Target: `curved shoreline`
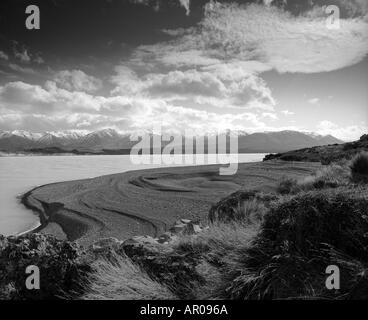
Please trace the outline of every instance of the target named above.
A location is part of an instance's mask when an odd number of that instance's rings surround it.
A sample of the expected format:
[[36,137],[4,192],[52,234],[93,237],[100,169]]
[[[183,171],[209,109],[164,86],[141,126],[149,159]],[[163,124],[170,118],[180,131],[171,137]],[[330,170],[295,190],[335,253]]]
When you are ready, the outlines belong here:
[[16,235],[19,236],[26,235],[30,233],[34,233],[40,231],[47,226],[47,222],[45,218],[45,214],[43,211],[36,207],[31,204],[30,203],[28,198],[32,193],[35,190],[42,187],[46,186],[48,185],[42,185],[44,186],[39,186],[32,189],[24,194],[20,197],[20,203],[30,210],[37,214],[39,218],[39,226],[38,226],[27,231],[22,232]]
[[305,176],[315,171],[321,165],[314,163],[290,163],[270,162],[268,163],[249,163],[239,164],[239,169],[237,174],[233,176],[220,176],[218,172],[219,166],[215,165],[191,167],[178,167],[140,170],[82,180],[52,183],[36,187],[24,194],[21,198],[21,203],[27,208],[38,214],[41,225],[23,234],[38,232],[52,234],[72,241],[76,240],[82,244],[89,244],[98,238],[113,237],[123,240],[136,235],[150,235],[155,236],[167,230],[167,226],[172,224],[180,218],[187,218],[193,220],[206,220],[209,208],[220,199],[240,189],[248,189],[255,188],[267,190],[274,187],[281,178],[286,175],[298,178]]

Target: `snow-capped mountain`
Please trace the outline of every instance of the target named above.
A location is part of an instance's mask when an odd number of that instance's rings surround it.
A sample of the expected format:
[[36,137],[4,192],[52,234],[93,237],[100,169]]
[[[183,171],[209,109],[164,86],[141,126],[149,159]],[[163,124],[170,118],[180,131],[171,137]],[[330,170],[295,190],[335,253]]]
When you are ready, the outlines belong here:
[[24,138],[34,141],[35,141],[39,140],[42,136],[44,134],[40,133],[33,133],[28,131],[22,130],[15,130],[10,133],[11,134]]
[[[0,131],[0,151],[24,151],[37,148],[37,149],[55,147],[68,151],[74,150],[87,151],[100,151],[104,149],[115,150],[130,150],[136,143],[136,141],[131,141],[129,134],[122,134],[113,129],[105,129],[89,133],[85,132],[68,131],[36,133],[21,130],[11,131]],[[329,144],[342,143],[342,141],[337,139],[332,136],[323,136],[311,133],[306,133],[294,131],[282,131],[278,132],[266,132],[249,134],[245,132],[238,132],[240,152],[260,152],[264,153],[279,152],[283,152],[298,149]]]

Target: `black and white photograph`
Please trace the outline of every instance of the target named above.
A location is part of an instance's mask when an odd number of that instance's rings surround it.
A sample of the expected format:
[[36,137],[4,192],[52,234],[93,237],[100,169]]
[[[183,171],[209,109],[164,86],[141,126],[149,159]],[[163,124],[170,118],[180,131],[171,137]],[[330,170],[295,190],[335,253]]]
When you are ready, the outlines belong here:
[[[260,300],[368,300],[368,0],[0,0],[0,300],[110,300],[147,302],[133,312],[147,318],[176,318],[183,315],[194,318],[204,315],[233,317],[227,303]],[[186,308],[169,308],[168,301],[188,301]]]

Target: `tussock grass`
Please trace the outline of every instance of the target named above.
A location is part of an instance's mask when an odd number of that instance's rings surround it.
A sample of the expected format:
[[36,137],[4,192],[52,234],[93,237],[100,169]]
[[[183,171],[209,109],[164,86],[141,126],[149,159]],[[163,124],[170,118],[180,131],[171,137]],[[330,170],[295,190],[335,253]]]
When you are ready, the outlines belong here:
[[80,298],[87,300],[173,300],[177,297],[165,286],[151,279],[148,274],[127,258],[118,255],[114,260],[100,259],[95,262],[92,267],[94,271],[90,280],[86,285],[86,293]]
[[324,167],[317,171],[314,175],[308,176],[299,181],[295,179],[286,177],[282,179],[277,188],[278,192],[283,195],[290,194],[296,194],[300,192],[305,191],[320,190],[330,188],[337,188],[341,186],[345,186],[349,185],[351,180],[352,174],[347,162],[343,162],[339,164],[332,164]]
[[352,177],[353,181],[358,182],[368,182],[368,152],[361,152],[353,158],[350,164],[350,168],[352,173]]
[[[279,203],[275,204],[265,217],[259,233],[251,248],[239,253],[237,264],[233,269],[233,277],[227,290],[227,299],[293,299],[318,298],[339,299],[348,297],[354,299],[362,299],[368,296],[368,284],[365,269],[368,262],[368,240],[366,236],[368,229],[368,222],[366,217],[368,202],[368,191],[366,187],[359,190],[341,187],[335,190],[331,189],[303,192],[295,196],[280,199]],[[339,292],[328,291],[325,286],[325,270],[328,265],[338,265],[342,274],[344,274],[343,285]]]
[[225,298],[227,288],[232,280],[232,276],[238,257],[238,252],[242,252],[251,248],[256,235],[258,234],[260,226],[260,221],[255,221],[251,224],[239,223],[228,223],[218,222],[213,224],[206,230],[195,236],[180,237],[174,245],[175,251],[184,254],[193,252],[201,256],[196,269],[198,273],[205,281],[197,284],[194,288],[192,294],[195,299],[218,299]]
[[230,223],[237,222],[251,224],[257,221],[261,221],[265,213],[270,202],[278,198],[276,195],[253,190],[249,190],[247,191],[240,191],[230,195],[222,200],[211,208],[209,214],[209,221],[212,223],[219,222]]

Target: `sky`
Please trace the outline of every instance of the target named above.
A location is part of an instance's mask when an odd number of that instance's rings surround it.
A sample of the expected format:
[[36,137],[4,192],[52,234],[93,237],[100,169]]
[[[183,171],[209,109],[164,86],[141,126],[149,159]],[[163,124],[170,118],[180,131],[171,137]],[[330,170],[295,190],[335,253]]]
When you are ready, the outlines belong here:
[[[86,132],[109,128],[124,132],[151,131],[159,127],[174,134],[190,128],[208,133],[231,129],[249,132],[295,130],[329,134],[346,141],[355,140],[368,131],[368,0],[233,0],[225,1],[203,0],[54,0],[46,1],[2,0],[0,4],[0,130],[25,130],[36,132],[68,130]],[[40,12],[40,30],[28,30],[25,26],[26,8],[29,4],[38,5]],[[339,20],[333,20],[326,11],[328,5],[335,5],[339,10]]]

